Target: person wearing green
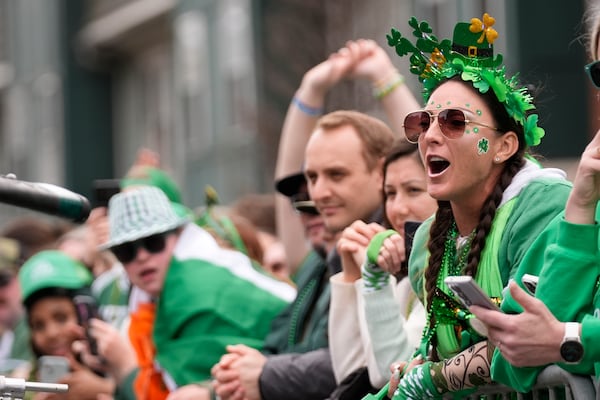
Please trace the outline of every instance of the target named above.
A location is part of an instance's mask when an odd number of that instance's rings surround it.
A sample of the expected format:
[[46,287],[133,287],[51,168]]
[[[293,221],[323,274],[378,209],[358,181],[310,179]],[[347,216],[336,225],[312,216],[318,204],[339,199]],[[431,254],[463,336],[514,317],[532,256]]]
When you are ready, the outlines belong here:
[[73,399],[94,398],[99,395],[112,395],[115,386],[112,377],[104,377],[80,359],[75,344],[82,344],[85,329],[81,324],[77,310],[76,297],[89,295],[89,287],[93,278],[87,267],[59,250],[44,250],[33,255],[20,268],[18,277],[22,292],[22,300],[27,313],[27,321],[31,335],[30,345],[35,358],[29,381],[44,381],[40,360],[42,356],[52,356],[62,358],[68,363],[69,369],[64,376],[58,376],[58,383],[67,384],[69,389],[63,398],[67,400]]
[[[145,315],[150,317],[137,325],[136,314],[132,314],[129,335],[138,356],[139,370],[134,370],[120,382],[118,398],[166,398],[171,391],[182,390],[193,393],[198,398],[210,398],[207,383],[210,379],[210,369],[224,352],[227,344],[239,342],[260,350],[273,318],[295,297],[295,291],[289,285],[257,272],[245,255],[236,251],[221,248],[210,234],[192,222],[189,215],[177,215],[163,191],[155,187],[141,186],[116,194],[110,201],[108,214],[110,230],[109,240],[100,247],[111,249],[126,270],[132,284],[149,295],[152,301],[139,311],[149,310]],[[146,351],[155,348],[151,355]]]
[[[497,344],[491,366],[493,379],[522,391],[530,390],[544,366],[556,363],[564,369],[572,373],[595,376],[600,379],[600,347],[597,339],[600,334],[599,258],[600,260],[599,233],[600,210],[598,203],[600,192],[598,185],[600,150],[600,130],[583,152],[564,214],[559,215],[537,239],[522,262],[510,291],[502,305],[503,314],[472,306],[472,312],[487,325],[490,339]],[[594,61],[585,67],[594,85],[600,89],[600,6],[594,5],[584,19],[588,26],[588,51]],[[521,276],[526,273],[539,276],[539,283],[533,298],[517,286]]]
[[531,156],[530,148],[539,144],[545,133],[539,125],[532,96],[515,78],[507,75],[500,54],[494,54],[493,43],[498,38],[494,18],[486,13],[481,17],[455,26],[453,39],[437,40],[428,23],[412,18],[409,23],[417,40],[415,45],[394,28],[387,40],[400,56],[410,55],[411,72],[417,74],[424,87],[425,109],[407,114],[403,125],[407,139],[417,144],[427,170],[428,193],[438,201],[438,212],[417,229],[409,261],[409,274],[414,290],[426,307],[427,321],[419,347],[411,362],[400,363],[400,380],[396,391],[391,382],[394,399],[439,398],[446,394],[459,398],[490,382],[490,365],[495,343],[486,340],[473,320],[473,316],[454,296],[443,280],[450,275],[470,275],[496,303],[500,303],[506,286],[533,240],[563,209],[571,187],[563,171],[541,167]]

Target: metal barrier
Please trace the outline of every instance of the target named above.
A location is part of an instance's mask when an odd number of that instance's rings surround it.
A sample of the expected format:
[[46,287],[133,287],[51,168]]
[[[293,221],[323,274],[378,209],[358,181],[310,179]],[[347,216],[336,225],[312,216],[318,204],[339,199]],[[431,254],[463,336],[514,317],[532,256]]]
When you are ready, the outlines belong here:
[[498,384],[492,384],[481,387],[475,392],[465,398],[474,400],[487,399],[515,399],[519,400],[524,399],[532,399],[534,400],[542,398],[551,400],[564,398],[568,400],[591,400],[596,399],[596,389],[592,378],[588,376],[576,375],[570,373],[555,365],[550,365],[541,372],[534,387],[530,393],[520,393],[507,386]]
[[25,391],[58,393],[64,393],[68,391],[68,385],[55,383],[50,383],[30,382],[20,378],[9,378],[0,375],[0,400],[21,400],[25,397]]

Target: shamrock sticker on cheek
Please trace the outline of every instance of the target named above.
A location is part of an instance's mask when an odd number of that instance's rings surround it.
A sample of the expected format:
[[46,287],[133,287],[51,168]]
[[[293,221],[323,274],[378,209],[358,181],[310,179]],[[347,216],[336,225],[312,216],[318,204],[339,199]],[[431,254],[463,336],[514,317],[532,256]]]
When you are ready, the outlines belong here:
[[487,153],[489,149],[489,140],[486,138],[480,138],[477,144],[478,153],[479,155]]

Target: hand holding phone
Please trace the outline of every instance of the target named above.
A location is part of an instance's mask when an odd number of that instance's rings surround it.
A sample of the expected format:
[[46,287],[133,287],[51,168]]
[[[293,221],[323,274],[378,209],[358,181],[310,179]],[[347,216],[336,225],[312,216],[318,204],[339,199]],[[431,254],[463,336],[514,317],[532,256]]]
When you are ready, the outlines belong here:
[[78,318],[78,322],[85,330],[88,343],[91,355],[97,355],[97,343],[94,337],[90,333],[89,320],[92,318],[100,319],[100,318],[96,301],[91,295],[78,295],[73,298],[76,309]]
[[[445,279],[446,285],[451,289],[466,308],[475,305],[492,310],[501,311],[500,309],[481,288],[473,279],[471,276],[450,276]],[[487,337],[488,335],[488,330],[486,325],[475,317],[469,320],[471,327],[482,336]]]
[[70,366],[69,361],[66,357],[58,356],[42,356],[38,359],[39,379],[41,382],[50,383],[55,383],[70,372]]

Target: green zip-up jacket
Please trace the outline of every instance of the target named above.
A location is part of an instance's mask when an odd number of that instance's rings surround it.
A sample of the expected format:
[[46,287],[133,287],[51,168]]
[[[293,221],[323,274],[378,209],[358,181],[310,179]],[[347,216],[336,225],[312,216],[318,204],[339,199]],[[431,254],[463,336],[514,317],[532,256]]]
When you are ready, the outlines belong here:
[[[570,223],[564,220],[564,214],[562,213],[552,221],[544,232],[535,241],[515,276],[515,280],[520,284],[520,277],[526,273],[540,276],[540,280],[535,294],[561,322],[576,321],[582,323],[582,341],[584,348],[584,356],[581,362],[575,365],[558,364],[571,373],[600,376],[600,346],[597,341],[600,336],[600,296],[598,289],[600,272],[599,225],[584,225]],[[524,392],[530,390],[535,383],[538,375],[545,366],[520,368],[512,366],[496,349],[492,362],[492,378]],[[522,312],[522,308],[508,294],[502,306],[503,311],[510,313]],[[600,220],[600,214],[597,210],[596,220]]]

